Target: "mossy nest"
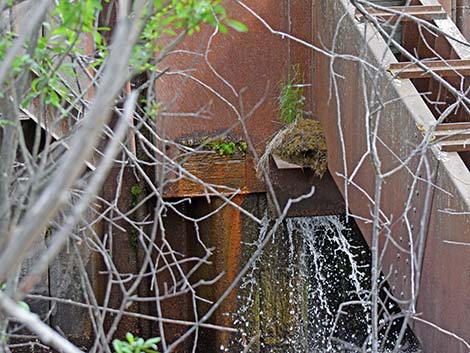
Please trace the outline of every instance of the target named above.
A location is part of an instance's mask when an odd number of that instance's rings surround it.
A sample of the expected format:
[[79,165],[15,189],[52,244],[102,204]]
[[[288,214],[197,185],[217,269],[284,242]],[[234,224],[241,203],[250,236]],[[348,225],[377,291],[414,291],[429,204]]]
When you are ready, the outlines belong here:
[[296,164],[313,170],[317,176],[322,177],[327,170],[327,146],[322,127],[319,122],[314,120],[301,118],[295,121],[293,124],[289,125],[278,133],[267,147],[266,153],[273,154],[290,163]]

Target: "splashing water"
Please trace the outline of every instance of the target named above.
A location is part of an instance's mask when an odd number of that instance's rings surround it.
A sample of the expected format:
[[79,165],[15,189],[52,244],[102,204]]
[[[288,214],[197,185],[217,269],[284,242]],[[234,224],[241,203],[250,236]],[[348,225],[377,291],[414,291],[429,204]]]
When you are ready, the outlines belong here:
[[[369,337],[371,320],[368,299],[370,292],[370,255],[367,245],[361,235],[346,223],[343,216],[325,216],[323,217],[311,217],[289,218],[273,238],[260,259],[256,261],[251,272],[246,276],[240,287],[238,299],[241,305],[236,315],[236,321],[241,333],[240,343],[244,345],[253,337],[259,336],[258,348],[248,352],[302,352],[309,353],[332,352],[345,352],[344,346],[362,347]],[[267,224],[261,231],[260,239],[266,234]],[[259,240],[249,245],[255,248]]]
[[[366,293],[364,289],[367,269],[368,265],[365,252],[362,248],[351,241],[351,230],[347,227],[339,216],[326,216],[324,217],[293,218],[286,220],[289,239],[296,235],[301,239],[301,249],[300,265],[302,269],[302,277],[307,284],[308,298],[307,306],[308,310],[308,335],[304,338],[310,352],[321,351],[334,351],[335,339],[339,338],[341,341],[354,342],[363,337],[357,337],[357,331],[368,333],[369,309],[366,303]],[[338,313],[340,305],[346,302],[355,302],[354,307],[342,307],[342,314]],[[351,325],[350,319],[351,313],[355,320]],[[348,327],[343,326],[347,320]]]
[[[348,307],[342,308],[343,313],[339,319],[337,313],[340,304],[349,300],[361,301],[366,294],[363,289],[368,263],[363,248],[352,244],[350,238],[350,229],[345,225],[340,216],[289,218],[272,239],[272,243],[265,249],[263,255],[254,265],[241,284],[238,295],[240,306],[237,313],[235,322],[241,333],[240,342],[244,344],[253,336],[260,335],[260,352],[315,352],[334,351],[335,344],[331,340],[337,336],[342,340],[355,341],[365,339],[349,332],[350,326],[357,326],[350,332],[355,332],[359,329],[367,336],[368,307],[356,304],[353,311]],[[264,237],[267,227],[262,227],[260,238]],[[259,244],[259,240],[247,245],[252,248]]]

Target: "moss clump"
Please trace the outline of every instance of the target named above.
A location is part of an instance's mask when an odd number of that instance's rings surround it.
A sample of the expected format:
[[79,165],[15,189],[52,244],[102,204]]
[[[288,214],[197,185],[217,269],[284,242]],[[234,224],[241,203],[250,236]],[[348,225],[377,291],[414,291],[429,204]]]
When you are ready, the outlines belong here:
[[131,206],[133,207],[137,206],[141,193],[142,195],[143,190],[142,186],[141,186],[137,184],[135,185],[133,185],[131,189]]
[[233,155],[238,152],[244,156],[246,153],[248,147],[246,142],[242,141],[234,141],[219,139],[218,140],[205,143],[204,147],[210,150],[217,152],[221,156],[229,156]]
[[318,121],[307,119],[299,119],[289,127],[282,136],[282,138],[273,151],[273,153],[288,162],[307,167],[312,168],[319,177],[322,177],[327,170],[327,146],[322,127]]
[[198,148],[207,151],[212,151],[216,152],[219,156],[232,156],[238,154],[245,156],[248,150],[248,146],[247,142],[235,138],[231,136],[216,137],[212,136],[205,136],[199,137],[186,139],[179,141],[182,145],[193,148]]
[[264,173],[269,173],[269,163],[271,155],[276,155],[280,158],[288,162],[313,169],[316,175],[321,178],[327,170],[327,148],[325,139],[322,128],[319,122],[304,118],[305,112],[304,113],[305,100],[303,87],[305,87],[303,77],[300,71],[299,65],[294,65],[292,68],[287,80],[283,85],[278,99],[280,119],[285,126],[277,133],[267,145],[264,153],[260,158],[256,167],[258,177],[262,177]]

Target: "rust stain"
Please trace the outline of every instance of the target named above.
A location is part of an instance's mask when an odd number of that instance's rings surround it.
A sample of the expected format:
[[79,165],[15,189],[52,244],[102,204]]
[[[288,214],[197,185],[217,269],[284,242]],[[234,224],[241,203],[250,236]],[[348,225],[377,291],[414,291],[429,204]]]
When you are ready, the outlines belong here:
[[[240,189],[243,194],[261,192],[265,192],[265,186],[255,175],[252,158],[248,156],[237,155],[229,156],[221,156],[216,153],[193,154],[183,163],[183,167],[192,174],[204,182],[213,185],[220,186],[215,188],[219,191],[226,194],[231,194],[234,192],[226,188],[236,190]],[[186,178],[181,178],[176,182],[171,184],[167,189],[164,196],[168,198],[175,197],[195,197],[215,194],[205,188],[201,184]],[[172,178],[176,176],[169,176]]]
[[[223,291],[233,282],[240,270],[241,249],[243,226],[243,220],[240,211],[234,207],[225,207],[222,219],[223,231],[224,254],[223,252],[225,266],[224,270],[226,274],[223,287]],[[237,309],[238,305],[237,298],[237,291],[235,288],[227,298],[222,307],[222,324],[231,327],[233,323],[233,318],[229,315],[223,315],[223,313],[234,313]],[[226,347],[229,343],[232,337],[232,333],[224,332],[219,335],[220,344]],[[243,195],[238,195],[232,199],[235,204],[241,207],[245,199]]]
[[[239,271],[239,265],[241,253],[242,232],[243,230],[242,217],[240,211],[234,207],[227,208],[227,217],[225,217],[224,221],[226,229],[229,229],[229,233],[227,237],[228,243],[227,264],[227,278],[230,283],[233,282]],[[236,196],[233,200],[237,205],[241,207],[245,198],[244,196]]]
[[[93,34],[84,34],[83,37],[85,53],[91,57],[93,56],[94,50],[94,39],[92,35]],[[92,80],[88,78],[85,78],[86,82],[89,86],[89,87],[86,93],[86,97],[90,100],[94,98],[95,94],[95,88],[93,84],[92,86]],[[90,76],[88,77],[94,77],[95,73],[91,66],[86,68],[87,71]]]

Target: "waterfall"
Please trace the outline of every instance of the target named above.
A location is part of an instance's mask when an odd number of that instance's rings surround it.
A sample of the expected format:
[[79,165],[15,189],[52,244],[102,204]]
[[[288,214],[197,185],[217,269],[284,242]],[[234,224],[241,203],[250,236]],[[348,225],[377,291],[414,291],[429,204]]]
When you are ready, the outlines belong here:
[[[336,340],[354,342],[364,338],[356,336],[358,329],[367,335],[370,310],[366,304],[366,294],[368,262],[366,250],[362,247],[353,243],[350,229],[339,216],[325,216],[323,217],[313,217],[291,218],[286,221],[288,238],[293,239],[296,235],[301,239],[299,263],[304,284],[308,288],[307,304],[308,318],[306,335],[303,339],[310,352],[334,351],[337,345]],[[344,327],[345,320],[349,321],[348,316],[353,316],[355,329],[350,330]],[[338,313],[339,305],[346,302],[352,302],[356,304],[342,308],[343,314]],[[289,247],[294,247],[292,242]]]
[[[321,217],[310,217],[288,218],[246,276],[241,284],[238,294],[240,305],[235,322],[240,331],[241,335],[236,344],[246,345],[253,337],[257,337],[256,348],[248,352],[290,353],[299,352],[311,353],[361,351],[369,349],[367,345],[371,325],[370,308],[368,303],[370,291],[370,254],[367,244],[354,223],[348,224],[343,216],[323,216]],[[392,328],[386,332],[382,352],[392,352],[397,333],[401,327],[399,321],[395,321]],[[418,352],[416,341],[412,332],[408,330],[403,346],[412,347],[399,352]],[[253,251],[264,237],[268,228],[267,223],[262,229],[258,240],[245,245]],[[390,313],[401,312],[396,303],[384,300]]]

